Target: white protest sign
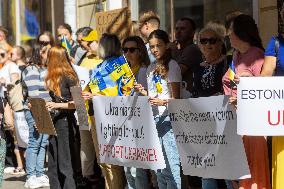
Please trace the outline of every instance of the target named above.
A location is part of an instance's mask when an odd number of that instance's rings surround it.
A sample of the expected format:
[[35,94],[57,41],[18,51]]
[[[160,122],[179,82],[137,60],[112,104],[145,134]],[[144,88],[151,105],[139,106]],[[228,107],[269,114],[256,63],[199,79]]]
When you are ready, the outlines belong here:
[[241,77],[237,92],[238,106],[237,110],[238,118],[237,122],[238,124],[238,134],[242,135],[263,136],[283,136],[284,134],[284,77]]
[[232,106],[228,104],[228,97],[224,96],[212,96],[214,97],[202,98],[193,98],[181,100],[175,99],[169,101],[169,113],[179,152],[183,171],[184,174],[206,178],[227,179],[232,180],[241,179],[250,177],[250,174],[245,152],[241,136],[237,135],[237,122],[236,114]]
[[72,65],[79,79],[81,88],[83,89],[81,90],[84,90],[86,86],[87,86],[90,81],[90,70],[84,67],[79,66],[75,65]]
[[156,170],[165,168],[165,163],[154,120],[151,107],[148,101],[148,97],[128,96],[116,97],[97,96],[93,98],[94,111],[96,123],[96,127],[99,146],[99,152],[100,162],[103,163],[118,165],[123,166]]

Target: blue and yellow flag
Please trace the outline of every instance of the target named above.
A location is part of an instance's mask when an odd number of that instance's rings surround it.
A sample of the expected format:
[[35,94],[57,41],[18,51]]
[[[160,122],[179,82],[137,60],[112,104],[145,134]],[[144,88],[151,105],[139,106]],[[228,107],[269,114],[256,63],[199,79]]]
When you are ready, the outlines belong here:
[[234,81],[235,73],[235,69],[233,60],[230,65],[229,63],[229,78],[231,87],[236,85]]
[[153,77],[153,81],[154,81],[157,92],[157,93],[161,94],[162,93],[162,89],[161,76],[157,74],[156,73]]
[[89,86],[92,92],[92,93],[99,94],[106,96],[121,96],[130,95],[134,93],[134,85],[135,79],[126,60],[124,56],[119,56],[121,57],[117,57],[106,60],[99,65],[94,69],[92,70],[91,79]]
[[67,51],[70,56],[70,53],[72,49],[72,47],[68,40],[67,40],[66,36],[63,35],[61,41],[61,46],[65,48]]

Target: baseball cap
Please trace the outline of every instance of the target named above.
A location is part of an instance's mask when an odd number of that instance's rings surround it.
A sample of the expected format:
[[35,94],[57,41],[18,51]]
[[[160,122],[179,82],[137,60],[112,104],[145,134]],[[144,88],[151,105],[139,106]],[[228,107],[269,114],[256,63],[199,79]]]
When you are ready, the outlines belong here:
[[98,35],[97,30],[92,30],[88,35],[82,38],[83,41],[88,41],[89,42],[94,41],[98,41]]

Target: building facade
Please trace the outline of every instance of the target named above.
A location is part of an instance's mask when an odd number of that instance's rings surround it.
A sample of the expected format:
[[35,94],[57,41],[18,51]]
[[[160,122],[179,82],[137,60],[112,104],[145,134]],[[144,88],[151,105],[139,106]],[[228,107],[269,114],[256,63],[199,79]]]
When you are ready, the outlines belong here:
[[[188,17],[193,18],[196,22],[199,29],[210,20],[224,22],[225,15],[229,12],[237,10],[253,16],[259,27],[264,44],[266,44],[271,36],[277,34],[278,24],[277,0],[189,0],[101,0],[1,0],[0,5],[0,25],[7,27],[10,33],[9,40],[12,44],[22,44],[31,39],[41,32],[47,30],[55,34],[57,26],[65,21],[71,25],[74,32],[78,28],[85,26],[90,26],[95,28],[95,13],[105,11],[117,9],[129,6],[131,13],[131,20],[138,20],[140,14],[145,11],[152,10],[158,13],[161,19],[161,28],[167,31],[171,34],[174,30],[175,21],[179,18],[184,17]],[[282,5],[283,0],[278,0],[278,7]]]

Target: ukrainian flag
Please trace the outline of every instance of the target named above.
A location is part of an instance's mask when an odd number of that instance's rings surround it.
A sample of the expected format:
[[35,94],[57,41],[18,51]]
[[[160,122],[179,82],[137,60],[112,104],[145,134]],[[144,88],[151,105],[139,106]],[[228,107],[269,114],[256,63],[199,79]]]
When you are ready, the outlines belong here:
[[66,36],[63,35],[62,39],[61,40],[61,46],[65,48],[67,51],[69,55],[70,55],[70,54],[72,47],[68,40],[67,40]]
[[119,96],[130,95],[134,92],[133,88],[135,80],[135,79],[126,60],[123,55],[119,57],[113,58],[106,60],[100,64],[93,70],[92,69],[91,80],[89,86],[92,92],[93,93],[97,93],[106,96]]
[[228,69],[229,73],[229,78],[231,87],[236,85],[234,81],[235,74],[235,70],[234,63],[233,60],[229,66],[229,71]]
[[153,81],[154,81],[157,93],[161,94],[162,92],[162,91],[161,76],[157,74],[156,73],[153,77]]

